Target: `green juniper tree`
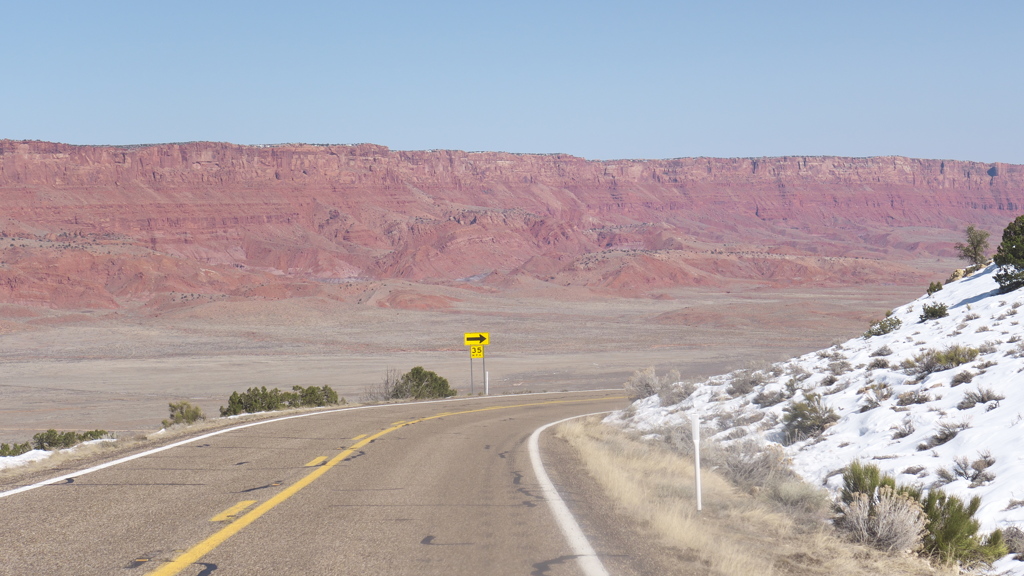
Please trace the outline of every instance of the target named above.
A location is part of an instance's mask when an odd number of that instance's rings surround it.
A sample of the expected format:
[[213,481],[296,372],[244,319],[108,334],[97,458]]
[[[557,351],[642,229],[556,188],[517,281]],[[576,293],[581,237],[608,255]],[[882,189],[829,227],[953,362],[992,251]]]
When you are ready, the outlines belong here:
[[1001,242],[993,259],[994,263],[999,266],[999,270],[995,277],[1002,293],[1010,292],[1024,286],[1024,215],[1018,217],[1004,229]]

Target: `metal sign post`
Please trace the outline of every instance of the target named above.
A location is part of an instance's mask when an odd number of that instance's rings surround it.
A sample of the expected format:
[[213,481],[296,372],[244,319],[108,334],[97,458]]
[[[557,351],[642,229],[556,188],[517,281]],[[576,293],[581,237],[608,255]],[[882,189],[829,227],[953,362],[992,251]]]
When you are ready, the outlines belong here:
[[470,347],[470,377],[471,389],[470,394],[474,395],[473,360],[478,358],[482,359],[485,384],[485,394],[488,390],[485,354],[485,346],[490,343],[489,333],[464,333],[464,344]]

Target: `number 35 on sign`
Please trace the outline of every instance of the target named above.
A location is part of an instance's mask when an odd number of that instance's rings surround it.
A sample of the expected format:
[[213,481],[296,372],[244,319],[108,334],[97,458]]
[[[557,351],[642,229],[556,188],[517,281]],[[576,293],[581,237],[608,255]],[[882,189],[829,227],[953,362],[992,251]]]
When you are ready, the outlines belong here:
[[480,345],[472,346],[470,348],[471,359],[484,358],[484,346]]

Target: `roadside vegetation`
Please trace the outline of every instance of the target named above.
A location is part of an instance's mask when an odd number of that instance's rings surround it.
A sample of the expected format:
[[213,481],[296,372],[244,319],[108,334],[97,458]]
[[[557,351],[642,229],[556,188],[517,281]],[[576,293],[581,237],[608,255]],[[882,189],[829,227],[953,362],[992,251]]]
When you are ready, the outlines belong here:
[[654,541],[680,550],[681,572],[736,576],[762,576],[768,574],[837,575],[862,576],[882,574],[897,576],[958,573],[953,566],[932,566],[920,557],[890,553],[852,541],[827,523],[833,509],[825,491],[802,482],[789,468],[783,449],[747,442],[727,446],[702,443],[702,513],[696,512],[692,460],[692,440],[685,426],[665,433],[662,442],[642,439],[638,435],[602,424],[597,418],[570,421],[556,431],[576,450],[589,473],[624,513],[646,527]]
[[[259,388],[251,387],[243,393],[233,392],[229,398],[227,407],[221,406],[220,411],[221,417],[250,413],[274,411],[290,408],[319,407],[347,403],[329,386],[317,387],[313,386],[305,388],[295,385],[291,392],[282,392],[279,388],[268,389],[264,386]],[[174,412],[172,407],[172,417]]]
[[163,428],[168,428],[174,425],[189,425],[207,419],[201,408],[186,401],[177,403],[169,403],[169,408],[170,418],[162,421]]
[[0,457],[9,456],[17,456],[33,450],[56,450],[70,448],[85,442],[112,437],[106,430],[95,430],[83,432],[67,431],[61,432],[54,429],[49,430],[35,434],[30,442],[10,444],[4,443],[0,445]]
[[835,524],[845,530],[856,540],[890,552],[916,551],[945,565],[969,568],[988,564],[1009,553],[1001,529],[984,536],[979,534],[980,522],[974,517],[981,505],[980,497],[975,496],[968,502],[935,488],[925,493],[920,487],[900,485],[890,476],[882,474],[877,466],[853,462],[843,472],[843,487],[837,507],[838,517]]
[[447,379],[440,376],[436,373],[418,366],[403,374],[396,369],[388,369],[385,373],[380,382],[364,390],[361,400],[368,402],[410,399],[425,399],[448,398],[456,395],[457,391],[452,388]]

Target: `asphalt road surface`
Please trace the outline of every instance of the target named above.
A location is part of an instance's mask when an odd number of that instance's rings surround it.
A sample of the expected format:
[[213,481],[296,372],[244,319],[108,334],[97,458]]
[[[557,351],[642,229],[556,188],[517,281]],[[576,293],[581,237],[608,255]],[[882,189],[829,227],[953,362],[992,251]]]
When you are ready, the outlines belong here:
[[[379,575],[565,575],[581,573],[571,549],[542,496],[527,453],[527,438],[540,426],[567,417],[622,408],[628,404],[620,392],[589,392],[484,398],[351,409],[270,422],[189,441],[180,446],[48,485],[0,498],[0,575],[183,575],[192,576],[342,574]],[[614,515],[563,442],[548,432],[541,436],[540,449],[549,474],[611,574],[665,573],[626,521]],[[44,478],[0,486],[1,493]],[[49,476],[75,472],[66,468]]]

